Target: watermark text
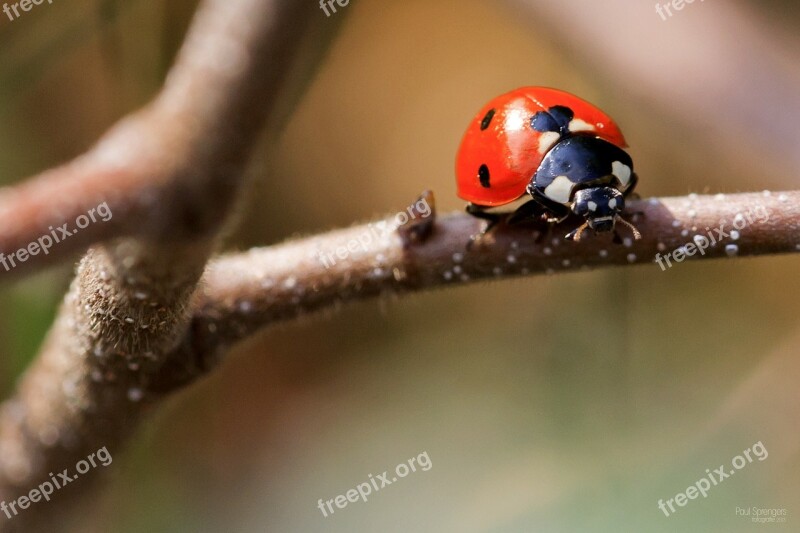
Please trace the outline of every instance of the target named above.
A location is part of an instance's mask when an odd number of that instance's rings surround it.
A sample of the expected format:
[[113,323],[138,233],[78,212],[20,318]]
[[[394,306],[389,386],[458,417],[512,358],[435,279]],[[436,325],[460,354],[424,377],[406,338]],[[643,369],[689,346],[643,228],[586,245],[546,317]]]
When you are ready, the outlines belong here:
[[[660,252],[656,254],[655,261],[663,271],[673,266],[673,262],[678,263],[683,262],[686,258],[697,254],[704,255],[709,248],[717,245],[727,239],[734,242],[740,238],[740,231],[755,221],[762,223],[766,222],[770,217],[770,213],[764,206],[758,206],[744,213],[739,213],[735,216],[732,225],[734,229],[726,229],[727,221],[722,220],[717,228],[705,228],[706,234],[698,234],[693,237],[693,242],[689,242],[662,256]],[[735,256],[738,252],[738,245],[732,242],[725,247],[726,253],[730,256]]]
[[[656,3],[655,7],[657,14],[661,17],[662,21],[668,20],[668,17],[672,17],[674,14],[672,10],[679,11],[683,10],[686,4],[692,4],[696,0],[672,0],[663,4]],[[700,0],[702,3],[704,0]]]
[[99,221],[106,222],[112,219],[113,215],[107,203],[103,202],[96,207],[91,209],[85,214],[79,215],[75,221],[75,227],[70,228],[68,222],[56,228],[52,226],[48,227],[49,233],[41,236],[35,241],[22,248],[9,254],[0,253],[0,263],[8,272],[20,263],[24,263],[31,257],[42,253],[47,256],[51,248],[56,244],[77,233],[91,224]]
[[326,518],[335,512],[334,506],[339,509],[343,509],[350,503],[355,503],[359,501],[368,502],[368,496],[398,481],[419,469],[426,472],[432,468],[432,463],[426,450],[417,456],[397,465],[394,470],[394,476],[387,471],[375,476],[368,474],[368,480],[333,498],[327,500],[319,499],[317,506]]
[[706,469],[707,476],[703,477],[684,491],[667,500],[659,499],[658,508],[668,517],[677,511],[675,506],[682,507],[686,506],[689,500],[695,499],[700,495],[706,498],[710,489],[736,473],[757,458],[760,462],[764,460],[770,455],[760,440],[749,448],[744,450],[742,455],[738,455],[731,460],[732,469],[726,470],[725,465],[721,465],[716,470]]
[[36,488],[30,490],[28,494],[20,496],[16,499],[9,502],[4,501],[0,502],[0,509],[10,520],[22,510],[28,509],[32,503],[38,503],[43,499],[49,502],[51,496],[57,490],[72,482],[82,474],[86,474],[90,469],[99,466],[107,466],[111,464],[113,459],[105,446],[76,463],[75,467],[76,473],[70,474],[69,469],[65,469],[56,475],[50,473],[50,480],[42,483]]
[[[41,5],[45,0],[21,0],[21,1],[13,3],[9,6],[8,2],[3,4],[3,12],[8,16],[9,20],[13,21],[21,16],[20,9],[24,12],[30,11],[34,5]],[[52,4],[52,0],[47,0],[47,4]]]
[[327,17],[331,17],[331,12],[335,14],[337,12],[336,5],[337,3],[341,7],[345,7],[349,4],[350,0],[320,0],[320,7]]
[[412,220],[429,218],[433,211],[427,198],[423,196],[404,211],[400,211],[391,219],[368,224],[366,229],[354,238],[349,240],[346,245],[339,246],[334,250],[317,250],[318,258],[326,269],[336,265],[337,260],[346,260],[351,253],[362,252],[368,252],[371,248],[400,227]]

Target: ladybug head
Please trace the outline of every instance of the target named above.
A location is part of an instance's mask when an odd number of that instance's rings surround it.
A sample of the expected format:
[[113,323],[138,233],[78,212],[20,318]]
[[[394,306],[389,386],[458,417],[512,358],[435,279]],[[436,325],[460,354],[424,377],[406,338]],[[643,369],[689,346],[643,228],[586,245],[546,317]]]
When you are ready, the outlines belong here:
[[575,193],[571,208],[575,214],[586,218],[588,227],[597,232],[608,232],[613,230],[619,213],[625,208],[625,202],[623,196],[617,189],[610,187],[593,187],[580,190]]
[[569,234],[567,238],[578,241],[587,227],[598,233],[602,233],[614,231],[616,222],[620,222],[631,229],[636,239],[640,238],[639,230],[619,216],[626,206],[624,196],[616,188],[607,186],[598,186],[579,190],[575,193],[573,201],[570,207],[573,213],[586,219],[586,223]]

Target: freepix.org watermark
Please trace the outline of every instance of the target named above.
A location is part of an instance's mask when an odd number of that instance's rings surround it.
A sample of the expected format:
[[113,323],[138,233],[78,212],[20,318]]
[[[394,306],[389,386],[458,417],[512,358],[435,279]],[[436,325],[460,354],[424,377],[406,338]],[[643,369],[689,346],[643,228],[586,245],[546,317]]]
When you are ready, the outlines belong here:
[[432,463],[426,450],[417,456],[397,465],[394,470],[394,475],[390,478],[390,474],[387,470],[376,476],[368,474],[368,481],[363,482],[341,494],[328,500],[319,499],[317,506],[325,518],[335,512],[334,506],[339,509],[343,509],[350,503],[355,503],[359,501],[368,502],[368,496],[407,476],[413,472],[417,472],[417,468],[425,472],[432,468]]
[[335,4],[337,4],[341,7],[345,7],[349,4],[350,0],[320,0],[320,7],[326,15],[327,17],[331,17],[331,10],[334,14],[337,12]]
[[707,476],[702,478],[682,492],[667,500],[659,499],[658,507],[668,518],[678,510],[674,506],[682,507],[686,506],[689,500],[695,499],[700,495],[706,498],[710,489],[736,473],[747,465],[753,462],[755,456],[760,462],[768,458],[768,452],[760,440],[749,448],[744,450],[741,455],[735,456],[731,461],[733,469],[727,470],[724,464],[714,470],[706,469]]
[[[8,2],[3,4],[3,12],[8,16],[9,20],[13,21],[21,16],[20,9],[24,12],[30,11],[34,5],[41,5],[45,0],[21,0],[21,1],[13,3],[9,6]],[[52,4],[52,0],[47,0],[47,4]],[[11,15],[13,10],[13,16]]]
[[[693,237],[693,242],[689,242],[662,256],[660,252],[656,254],[655,261],[663,271],[673,266],[672,261],[679,263],[696,254],[705,255],[707,249],[720,243],[727,239],[734,241],[739,239],[740,231],[757,220],[760,224],[765,222],[770,218],[770,213],[764,206],[758,206],[744,213],[739,213],[735,216],[732,224],[733,229],[726,231],[726,221],[721,221],[719,226],[713,229],[705,228],[706,234],[698,234]],[[738,246],[733,242],[726,245],[725,252],[732,256],[738,254]]]
[[423,196],[404,211],[400,211],[391,219],[391,223],[385,220],[368,225],[364,232],[349,241],[346,246],[340,246],[334,250],[328,251],[318,250],[318,257],[325,268],[330,268],[337,263],[337,259],[344,260],[348,258],[350,254],[358,251],[367,252],[374,243],[378,242],[399,227],[403,226],[412,220],[428,218],[431,214],[432,210],[427,198]]
[[[656,11],[663,21],[669,20],[667,18],[673,16],[672,8],[676,11],[681,11],[688,4],[692,4],[696,0],[672,0],[663,4],[656,3],[655,7]],[[700,0],[698,1],[702,2],[705,0]]]
[[103,202],[95,208],[90,209],[85,215],[79,215],[75,221],[75,227],[69,228],[68,222],[57,228],[49,227],[50,233],[41,236],[37,240],[18,250],[7,255],[0,251],[0,263],[8,272],[20,263],[24,263],[31,257],[42,253],[47,256],[51,248],[81,230],[98,221],[107,222],[111,219],[113,215],[107,203]]
[[10,502],[0,501],[0,510],[10,519],[18,515],[20,510],[28,509],[32,503],[37,503],[44,499],[49,502],[52,494],[76,479],[82,474],[86,474],[90,469],[100,466],[106,467],[114,461],[112,457],[105,446],[76,463],[75,467],[76,473],[70,475],[69,469],[65,469],[56,475],[50,473],[50,480],[42,483],[36,488],[30,490],[27,495],[23,495]]

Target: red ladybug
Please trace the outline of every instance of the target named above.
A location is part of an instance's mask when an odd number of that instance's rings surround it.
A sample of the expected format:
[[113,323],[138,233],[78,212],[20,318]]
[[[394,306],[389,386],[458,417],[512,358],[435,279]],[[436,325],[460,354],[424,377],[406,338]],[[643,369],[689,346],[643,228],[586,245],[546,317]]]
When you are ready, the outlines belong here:
[[639,231],[619,216],[625,206],[625,198],[631,194],[637,181],[630,156],[622,149],[628,146],[619,128],[611,118],[593,105],[571,94],[555,89],[540,87],[524,87],[502,95],[490,101],[473,119],[464,135],[457,155],[456,166],[458,196],[468,202],[467,211],[475,216],[489,220],[492,226],[501,215],[487,212],[487,208],[506,205],[527,194],[533,198],[514,212],[508,220],[514,222],[543,216],[551,223],[563,221],[572,213],[584,217],[587,222],[565,237],[578,240],[587,227],[597,232],[613,231],[617,220],[630,227],[636,239],[640,238]]

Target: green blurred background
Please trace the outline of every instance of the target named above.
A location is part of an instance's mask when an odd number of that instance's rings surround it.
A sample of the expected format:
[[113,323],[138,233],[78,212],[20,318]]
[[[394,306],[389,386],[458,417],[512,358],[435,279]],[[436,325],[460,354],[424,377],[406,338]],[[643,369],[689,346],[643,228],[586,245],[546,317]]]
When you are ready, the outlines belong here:
[[[788,256],[682,264],[664,273],[656,265],[497,282],[354,305],[339,312],[272,329],[240,346],[214,375],[169,401],[107,469],[108,485],[85,509],[71,532],[394,531],[800,531],[800,342],[797,258]],[[797,188],[800,132],[800,14],[794,2],[695,2],[662,21],[651,2],[378,0],[353,0],[333,16],[346,18],[324,64],[283,131],[266,134],[251,169],[254,191],[225,243],[230,251],[267,244],[400,210],[423,189],[434,189],[440,212],[463,208],[454,191],[453,160],[465,124],[488,99],[518,86],[546,84],[578,94],[605,109],[623,128],[638,168],[642,196]],[[112,123],[156,94],[197,2],[54,0],[12,22],[0,17],[0,178],[5,186],[80,154]],[[72,275],[74,261],[0,288],[0,377],[6,395],[37,350]],[[316,505],[425,451],[433,465],[325,519]],[[769,453],[668,518],[656,506],[760,440]],[[735,513],[736,506],[787,509],[787,524],[755,524]]]

